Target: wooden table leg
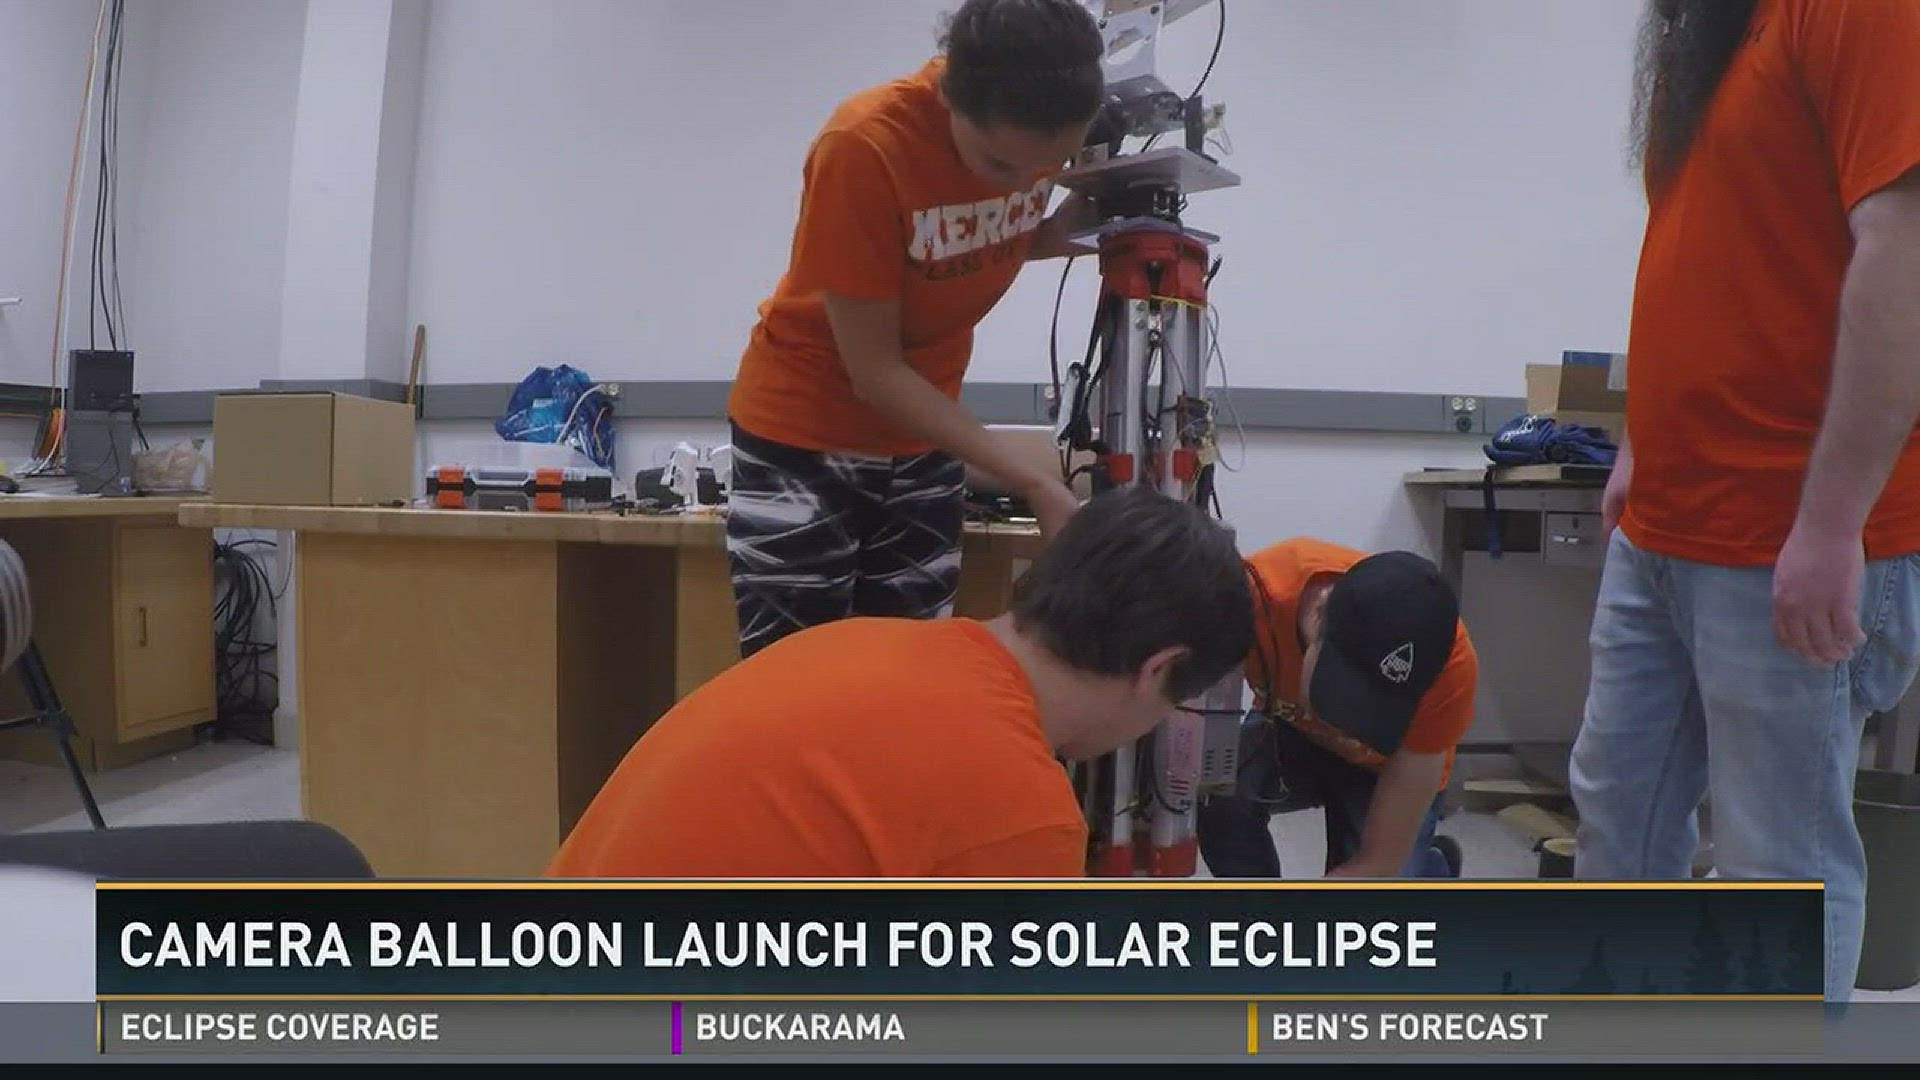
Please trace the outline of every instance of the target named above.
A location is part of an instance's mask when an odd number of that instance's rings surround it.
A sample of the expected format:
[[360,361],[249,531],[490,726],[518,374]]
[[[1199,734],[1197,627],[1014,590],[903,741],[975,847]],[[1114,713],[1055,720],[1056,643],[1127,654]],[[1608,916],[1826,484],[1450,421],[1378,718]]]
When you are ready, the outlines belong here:
[[977,619],[991,619],[1003,614],[1011,607],[1016,568],[1014,559],[1005,553],[996,551],[969,551],[964,554],[960,581],[955,604],[955,614],[961,617]]
[[732,590],[727,552],[720,548],[690,547],[679,549],[676,591],[676,631],[675,684],[676,698],[682,698],[739,661],[738,619]]
[[678,647],[675,614],[676,553],[671,548],[581,543],[560,548],[558,734],[560,831],[563,839],[630,749],[676,701],[674,673]]

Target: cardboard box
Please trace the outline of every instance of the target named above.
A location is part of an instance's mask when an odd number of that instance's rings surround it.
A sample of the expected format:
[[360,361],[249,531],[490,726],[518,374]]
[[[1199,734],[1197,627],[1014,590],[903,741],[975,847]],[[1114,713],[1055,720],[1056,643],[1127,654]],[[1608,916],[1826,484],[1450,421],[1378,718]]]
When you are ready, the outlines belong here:
[[1610,367],[1586,365],[1528,365],[1526,369],[1528,412],[1549,415],[1564,411],[1608,413],[1625,413],[1626,392],[1608,388]]
[[1626,364],[1627,358],[1626,354],[1577,351],[1568,351],[1562,353],[1562,366],[1592,366],[1605,368],[1608,372],[1607,385],[1608,389],[1616,391],[1626,391]]
[[411,502],[416,488],[415,410],[410,405],[329,392],[292,392],[222,395],[215,403],[213,500],[217,502],[254,504],[363,506]]

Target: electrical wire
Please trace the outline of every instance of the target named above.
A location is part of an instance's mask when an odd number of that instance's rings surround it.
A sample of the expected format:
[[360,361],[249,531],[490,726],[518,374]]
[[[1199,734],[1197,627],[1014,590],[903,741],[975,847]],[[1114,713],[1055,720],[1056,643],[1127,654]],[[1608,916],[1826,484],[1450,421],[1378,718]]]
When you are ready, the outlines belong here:
[[[112,96],[112,199],[109,209],[109,237],[113,307],[121,336],[127,340],[127,348],[131,351],[132,345],[125,311],[121,282],[118,242],[119,147],[118,138],[120,131],[120,102],[124,81],[121,71],[124,65],[124,44],[116,44],[114,71],[114,88]],[[123,13],[125,0],[117,0]]]
[[278,676],[265,665],[278,649],[273,642],[262,640],[257,630],[263,607],[269,621],[277,621],[277,602],[282,594],[250,548],[277,549],[275,542],[259,538],[214,544],[213,556],[218,590],[214,614],[216,654],[216,737],[271,744],[270,727],[278,696]]
[[[1218,11],[1216,37],[1208,63],[1200,79],[1191,93],[1183,101],[1190,101],[1199,96],[1209,81],[1222,52],[1226,27],[1226,12],[1227,0],[1217,0]],[[1141,153],[1151,150],[1164,133],[1154,133],[1141,148]]]
[[58,457],[64,441],[65,425],[61,410],[60,360],[66,339],[67,299],[77,233],[74,225],[85,152],[90,133],[96,74],[103,37],[112,0],[102,0],[91,39],[82,101],[71,158],[69,182],[65,199],[52,341],[51,346],[47,438],[37,450],[39,456],[17,474],[22,477],[42,475]]
[[582,450],[597,464],[611,448],[601,442],[597,428],[601,416],[610,414],[614,407],[611,384],[595,384],[576,399],[561,427],[557,441],[564,442],[572,431],[584,405],[591,398],[598,396],[598,408],[592,419],[586,421],[582,435]]
[[1247,464],[1248,444],[1245,428],[1237,412],[1219,334],[1220,320],[1218,307],[1210,304],[1208,309],[1210,346],[1210,361],[1219,368],[1221,383],[1221,397],[1237,433],[1241,453],[1239,465],[1229,465],[1222,456],[1220,466],[1228,472],[1237,472]]
[[102,0],[90,46],[81,112],[73,148],[61,241],[62,258],[56,292],[55,322],[50,367],[50,407],[59,407],[59,362],[65,339],[65,309],[74,244],[77,238],[74,223],[84,159],[84,152],[90,136],[96,75],[103,36],[113,0]]
[[1136,756],[1136,787],[1148,791],[1148,797],[1140,800],[1142,804],[1156,804],[1170,814],[1183,815],[1194,809],[1196,802],[1190,799],[1185,805],[1176,805],[1166,797],[1160,769],[1156,767],[1153,751],[1156,740],[1150,738],[1143,740]]
[[1058,329],[1066,287],[1077,257],[1070,255],[1067,259],[1058,284],[1052,314],[1049,352],[1054,401],[1064,408],[1061,398],[1063,388],[1059,359],[1059,348]]
[[[96,184],[89,291],[89,348],[98,348],[97,328],[103,314],[110,348],[119,349],[119,329],[116,325],[115,299],[118,292],[117,271],[117,230],[111,226],[117,215],[117,159],[118,79],[124,0],[112,0],[99,105],[98,171]],[[113,244],[108,241],[110,231],[116,236]]]
[[83,489],[76,479],[76,491],[83,495],[96,495],[105,494],[125,471],[118,455],[118,441],[113,435],[110,417],[107,437],[108,453],[76,474],[70,459],[67,464],[66,472],[72,476],[93,475],[104,466],[108,469],[92,489]]
[[1188,95],[1188,100],[1198,97],[1207,84],[1221,54],[1226,27],[1226,0],[1217,0],[1218,13],[1216,38],[1207,67],[1192,93]]
[[125,340],[127,349],[131,349],[122,293],[117,238],[118,221],[120,101],[123,87],[124,45],[122,34],[125,0],[115,0],[112,32],[110,36],[104,107],[109,122],[102,126],[103,166],[103,183],[108,193],[106,204],[105,283],[103,287],[103,303],[117,331],[114,337],[115,349]]

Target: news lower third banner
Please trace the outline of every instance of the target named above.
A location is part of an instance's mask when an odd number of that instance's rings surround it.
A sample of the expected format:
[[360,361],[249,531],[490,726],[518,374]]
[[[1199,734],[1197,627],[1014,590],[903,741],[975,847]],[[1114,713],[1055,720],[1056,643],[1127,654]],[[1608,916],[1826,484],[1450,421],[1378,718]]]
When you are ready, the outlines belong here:
[[1756,1053],[1806,1054],[1822,1045],[1823,891],[1809,883],[1302,883],[1093,881],[1082,883],[957,883],[101,884],[96,906],[100,1049],[108,1052],[656,1055],[866,1053],[895,1055],[1389,1053],[1662,1054],[1730,1039]]

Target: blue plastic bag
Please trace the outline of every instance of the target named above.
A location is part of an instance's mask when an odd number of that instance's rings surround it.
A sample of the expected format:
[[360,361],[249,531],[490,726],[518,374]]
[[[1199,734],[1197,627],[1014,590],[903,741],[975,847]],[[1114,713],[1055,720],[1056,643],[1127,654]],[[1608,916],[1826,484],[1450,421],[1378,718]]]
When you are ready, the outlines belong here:
[[553,368],[541,367],[522,380],[511,395],[506,411],[495,424],[496,433],[507,441],[570,445],[601,467],[614,472],[613,403],[604,390],[598,388],[586,374],[565,364]]

